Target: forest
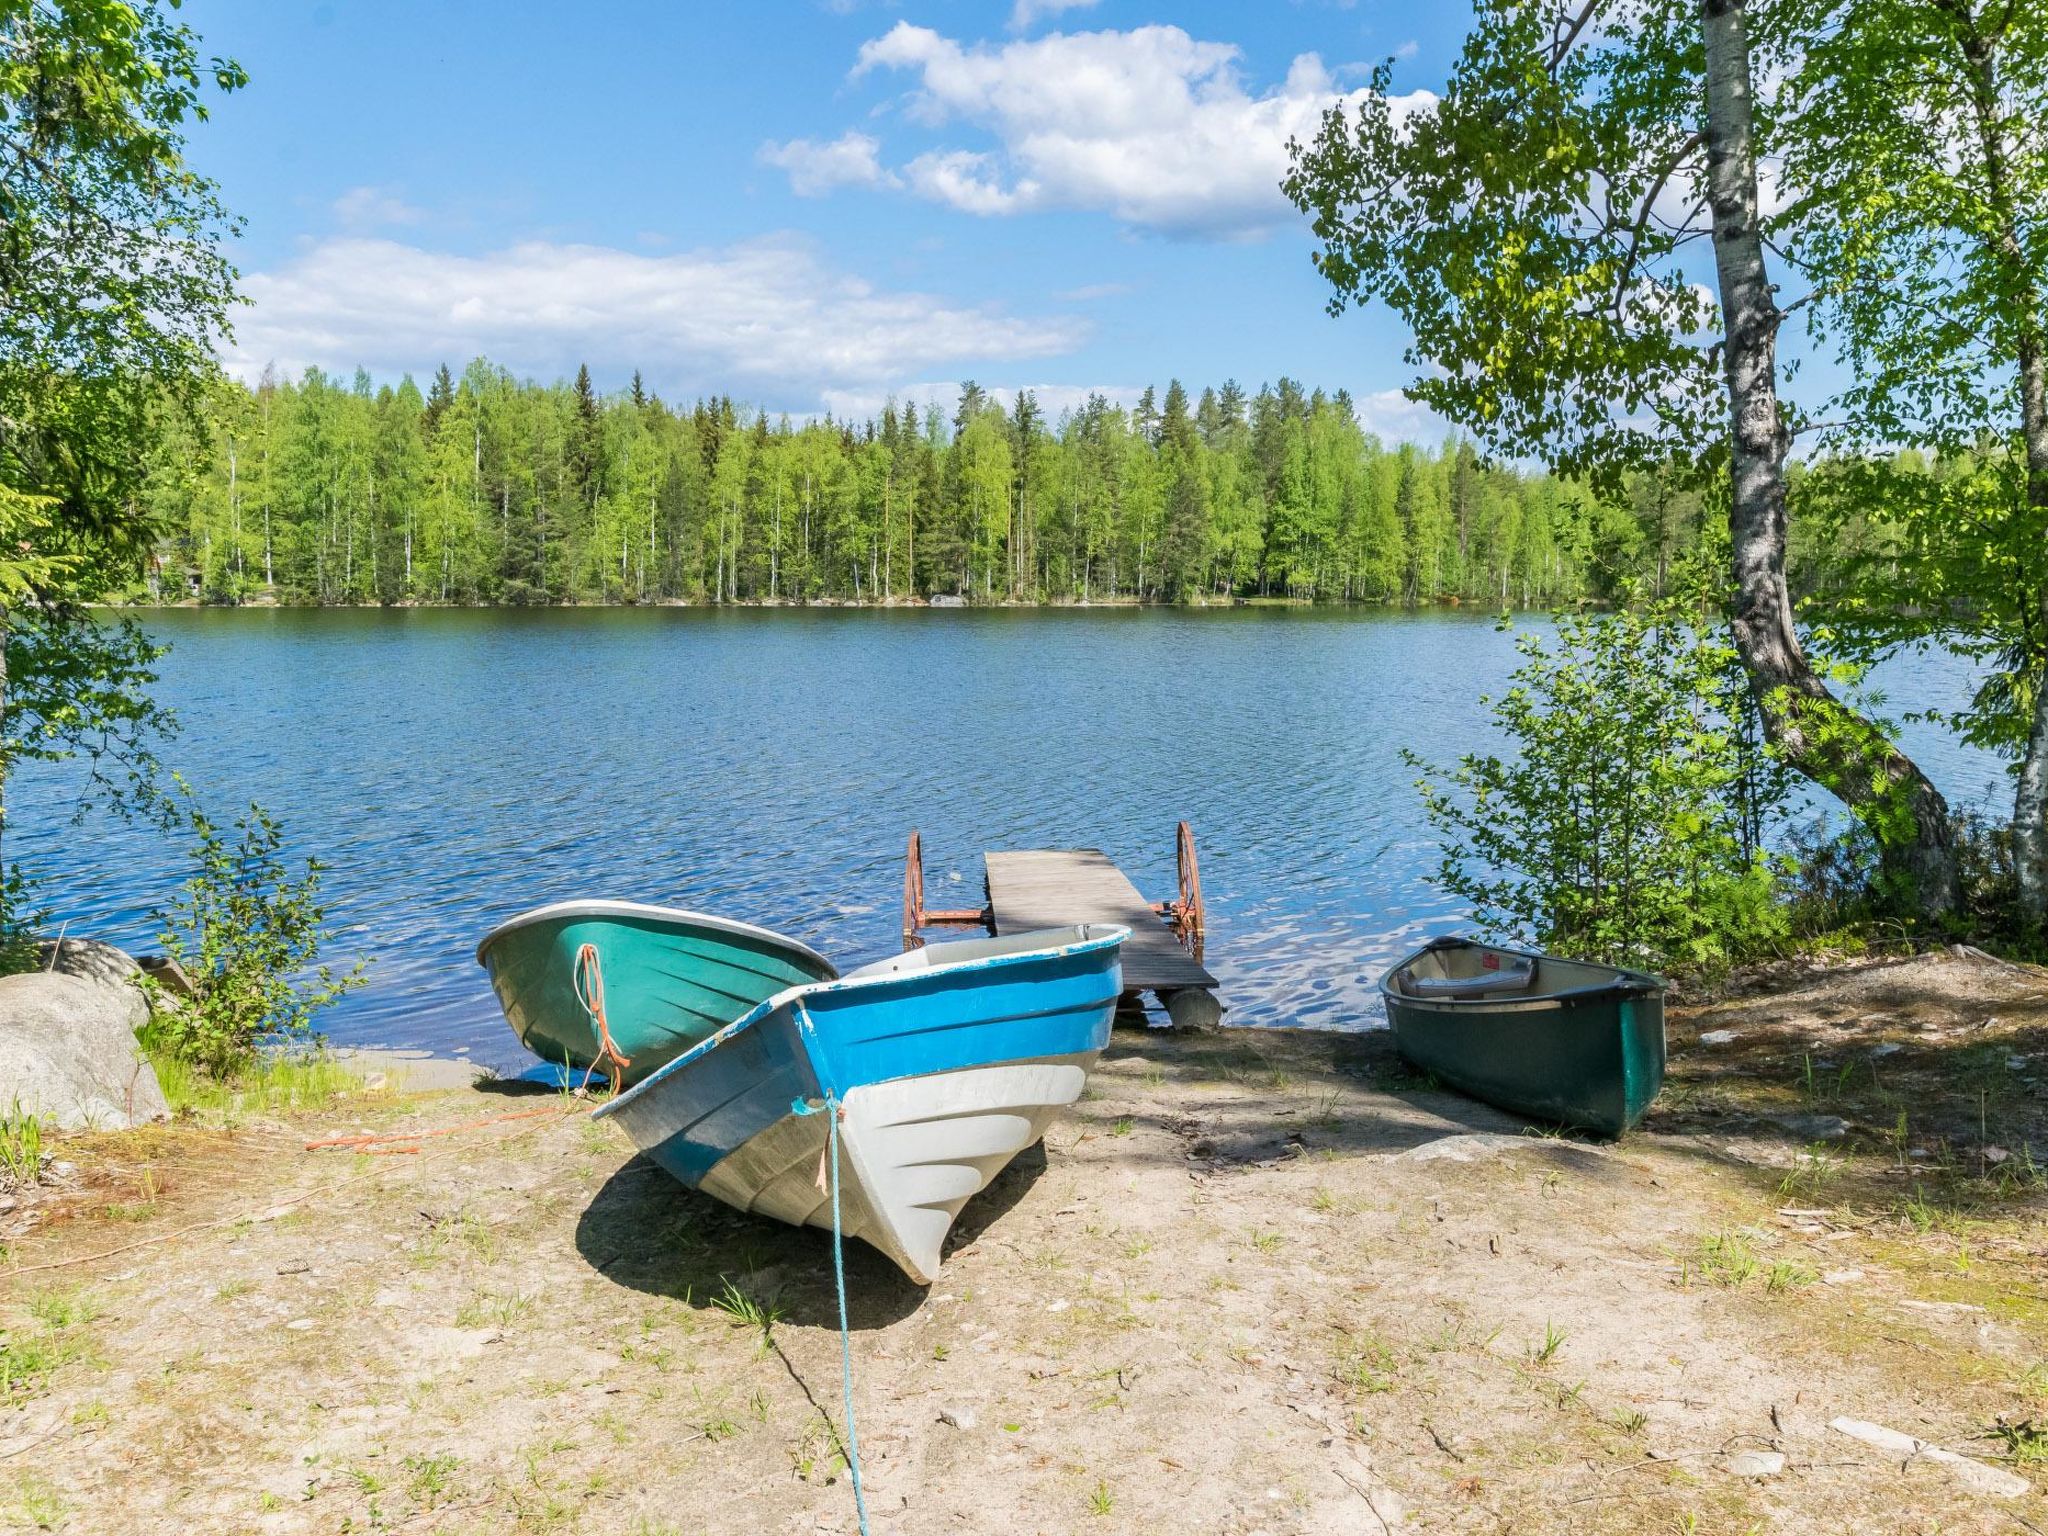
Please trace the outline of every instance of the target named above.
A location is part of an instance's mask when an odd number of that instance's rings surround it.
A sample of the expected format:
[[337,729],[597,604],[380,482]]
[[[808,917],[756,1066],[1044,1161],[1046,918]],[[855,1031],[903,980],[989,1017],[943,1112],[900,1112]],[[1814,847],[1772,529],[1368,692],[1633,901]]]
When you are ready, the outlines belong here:
[[200,412],[163,411],[140,493],[163,534],[149,571],[156,599],[354,604],[541,604],[673,602],[886,602],[955,594],[971,602],[1212,601],[1254,597],[1407,604],[1459,600],[1526,609],[1602,595],[1624,571],[1660,569],[1680,533],[1666,507],[1616,508],[1551,475],[1488,463],[1461,437],[1434,450],[1382,443],[1360,425],[1351,399],[1282,380],[1251,395],[1232,382],[1191,397],[1177,380],[1128,408],[1097,396],[1051,420],[1029,391],[1006,400],[967,383],[950,412],[906,401],[865,422],[770,417],[721,396],[674,408],[646,391],[637,372],[626,389],[600,395],[585,367],[571,383],[535,384],[479,358],[458,377],[442,366],[423,394],[410,377],[392,385],[309,370],[298,380],[215,381]]

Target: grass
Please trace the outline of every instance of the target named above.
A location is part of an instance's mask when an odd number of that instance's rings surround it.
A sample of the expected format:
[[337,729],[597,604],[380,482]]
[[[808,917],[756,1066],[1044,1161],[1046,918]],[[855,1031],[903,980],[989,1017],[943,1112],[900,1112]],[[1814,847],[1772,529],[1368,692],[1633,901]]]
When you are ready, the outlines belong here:
[[517,1292],[478,1291],[462,1304],[456,1315],[457,1327],[476,1328],[489,1324],[505,1330],[531,1313],[534,1307],[534,1299],[529,1295]]
[[42,1165],[44,1125],[39,1114],[23,1110],[18,1097],[7,1112],[0,1113],[0,1184],[23,1185],[36,1182]]
[[1816,1143],[1807,1149],[1779,1182],[1778,1193],[1782,1198],[1799,1198],[1822,1199],[1841,1173],[1843,1160],[1832,1155],[1823,1144]]
[[1750,1242],[1738,1234],[1724,1232],[1701,1237],[1697,1252],[1685,1263],[1687,1278],[1696,1275],[1714,1284],[1731,1289],[1739,1288],[1761,1272],[1762,1266]]
[[1088,1497],[1088,1508],[1091,1515],[1098,1517],[1106,1516],[1113,1512],[1114,1504],[1114,1496],[1105,1481],[1099,1480]]
[[76,1331],[101,1315],[98,1300],[84,1289],[51,1290],[36,1293],[26,1304],[32,1326],[0,1330],[0,1402],[18,1404],[38,1395],[59,1368],[87,1353],[85,1341]]
[[2002,1442],[2005,1457],[2018,1467],[2035,1467],[2048,1465],[2048,1424],[2029,1419],[2016,1421],[2001,1419],[1993,1426],[1992,1436]]
[[454,1475],[460,1464],[458,1458],[450,1453],[431,1456],[409,1456],[403,1461],[408,1477],[408,1493],[415,1503],[429,1510],[445,1500],[452,1486]]
[[1394,1389],[1398,1360],[1390,1348],[1370,1332],[1349,1336],[1349,1347],[1338,1357],[1335,1374],[1341,1384],[1369,1394],[1385,1393]]
[[712,1298],[712,1304],[730,1319],[734,1327],[750,1329],[757,1333],[756,1358],[764,1357],[772,1346],[772,1329],[783,1317],[783,1309],[771,1298],[765,1300],[754,1297],[742,1290],[729,1279],[725,1279],[723,1292]]
[[1568,1337],[1568,1332],[1557,1327],[1554,1323],[1546,1321],[1545,1337],[1541,1344],[1531,1353],[1536,1364],[1542,1365],[1547,1364],[1553,1359]]
[[227,1079],[217,1079],[193,1062],[165,1048],[144,1029],[143,1044],[174,1116],[190,1115],[207,1122],[234,1125],[249,1117],[326,1108],[339,1099],[364,1092],[364,1080],[324,1049],[263,1051]]

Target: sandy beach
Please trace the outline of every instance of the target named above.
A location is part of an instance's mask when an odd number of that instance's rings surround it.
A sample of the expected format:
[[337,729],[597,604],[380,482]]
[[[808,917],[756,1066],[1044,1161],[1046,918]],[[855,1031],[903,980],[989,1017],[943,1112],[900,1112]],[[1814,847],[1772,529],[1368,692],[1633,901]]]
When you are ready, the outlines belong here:
[[[1380,1034],[1119,1032],[1083,1103],[966,1210],[939,1284],[919,1290],[870,1251],[849,1249],[854,1390],[866,1493],[876,1532],[2037,1531],[2048,1528],[2048,1295],[2040,1078],[2048,1073],[2048,996],[2040,972],[1948,956],[1781,974],[1673,1016],[1671,1085],[1645,1132],[1606,1146],[1548,1136],[1413,1078]],[[14,1528],[96,1533],[372,1531],[670,1533],[853,1530],[829,1236],[744,1217],[676,1186],[573,1099],[406,1064],[358,1062],[369,1087],[308,1116],[62,1139],[48,1180],[14,1195],[6,1215],[6,1407],[0,1417],[0,1517]],[[309,1149],[306,1143],[362,1134],[403,1139]]]

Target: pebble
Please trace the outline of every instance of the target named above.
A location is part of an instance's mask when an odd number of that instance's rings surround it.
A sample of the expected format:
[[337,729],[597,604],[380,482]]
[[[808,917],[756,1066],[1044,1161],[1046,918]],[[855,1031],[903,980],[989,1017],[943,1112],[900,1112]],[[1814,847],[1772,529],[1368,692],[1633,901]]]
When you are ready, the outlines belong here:
[[1883,1042],[1872,1048],[1870,1055],[1878,1058],[1891,1056],[1901,1051],[1903,1047],[1898,1041]]
[[1854,1268],[1825,1271],[1821,1277],[1822,1283],[1829,1286],[1839,1286],[1853,1284],[1864,1278],[1864,1271]]
[[1774,1452],[1747,1451],[1732,1457],[1728,1464],[1728,1471],[1735,1476],[1747,1478],[1767,1478],[1779,1476],[1785,1470],[1786,1458],[1782,1453]]
[[315,1327],[315,1321],[310,1318],[300,1318],[290,1321],[285,1325],[288,1330],[295,1331],[309,1331]]
[[1729,1029],[1721,1029],[1704,1032],[1698,1037],[1698,1044],[1713,1047],[1731,1044],[1739,1038],[1737,1032]]
[[961,1430],[973,1430],[978,1422],[975,1412],[970,1408],[963,1406],[941,1407],[938,1413],[938,1421]]

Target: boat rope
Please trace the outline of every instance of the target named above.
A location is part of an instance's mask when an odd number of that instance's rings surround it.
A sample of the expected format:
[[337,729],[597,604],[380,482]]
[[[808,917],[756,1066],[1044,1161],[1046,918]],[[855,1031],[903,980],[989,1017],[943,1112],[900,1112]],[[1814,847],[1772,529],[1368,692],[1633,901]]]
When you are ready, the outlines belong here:
[[580,947],[575,961],[573,982],[576,996],[594,1023],[599,1039],[599,1051],[585,1077],[583,1087],[587,1089],[591,1076],[601,1067],[607,1071],[615,1096],[622,1087],[624,1073],[631,1063],[617,1047],[610,1033],[604,1007],[604,989],[600,958],[595,944],[585,943]]
[[842,1351],[842,1383],[846,1436],[845,1448],[854,1494],[860,1536],[870,1536],[869,1518],[865,1503],[854,1406],[852,1361],[843,1247],[840,1184],[840,1127],[844,1106],[829,1090],[821,1105],[813,1105],[798,1097],[791,1105],[793,1114],[804,1116],[822,1112],[828,1115],[827,1156],[832,1216],[832,1246]]

